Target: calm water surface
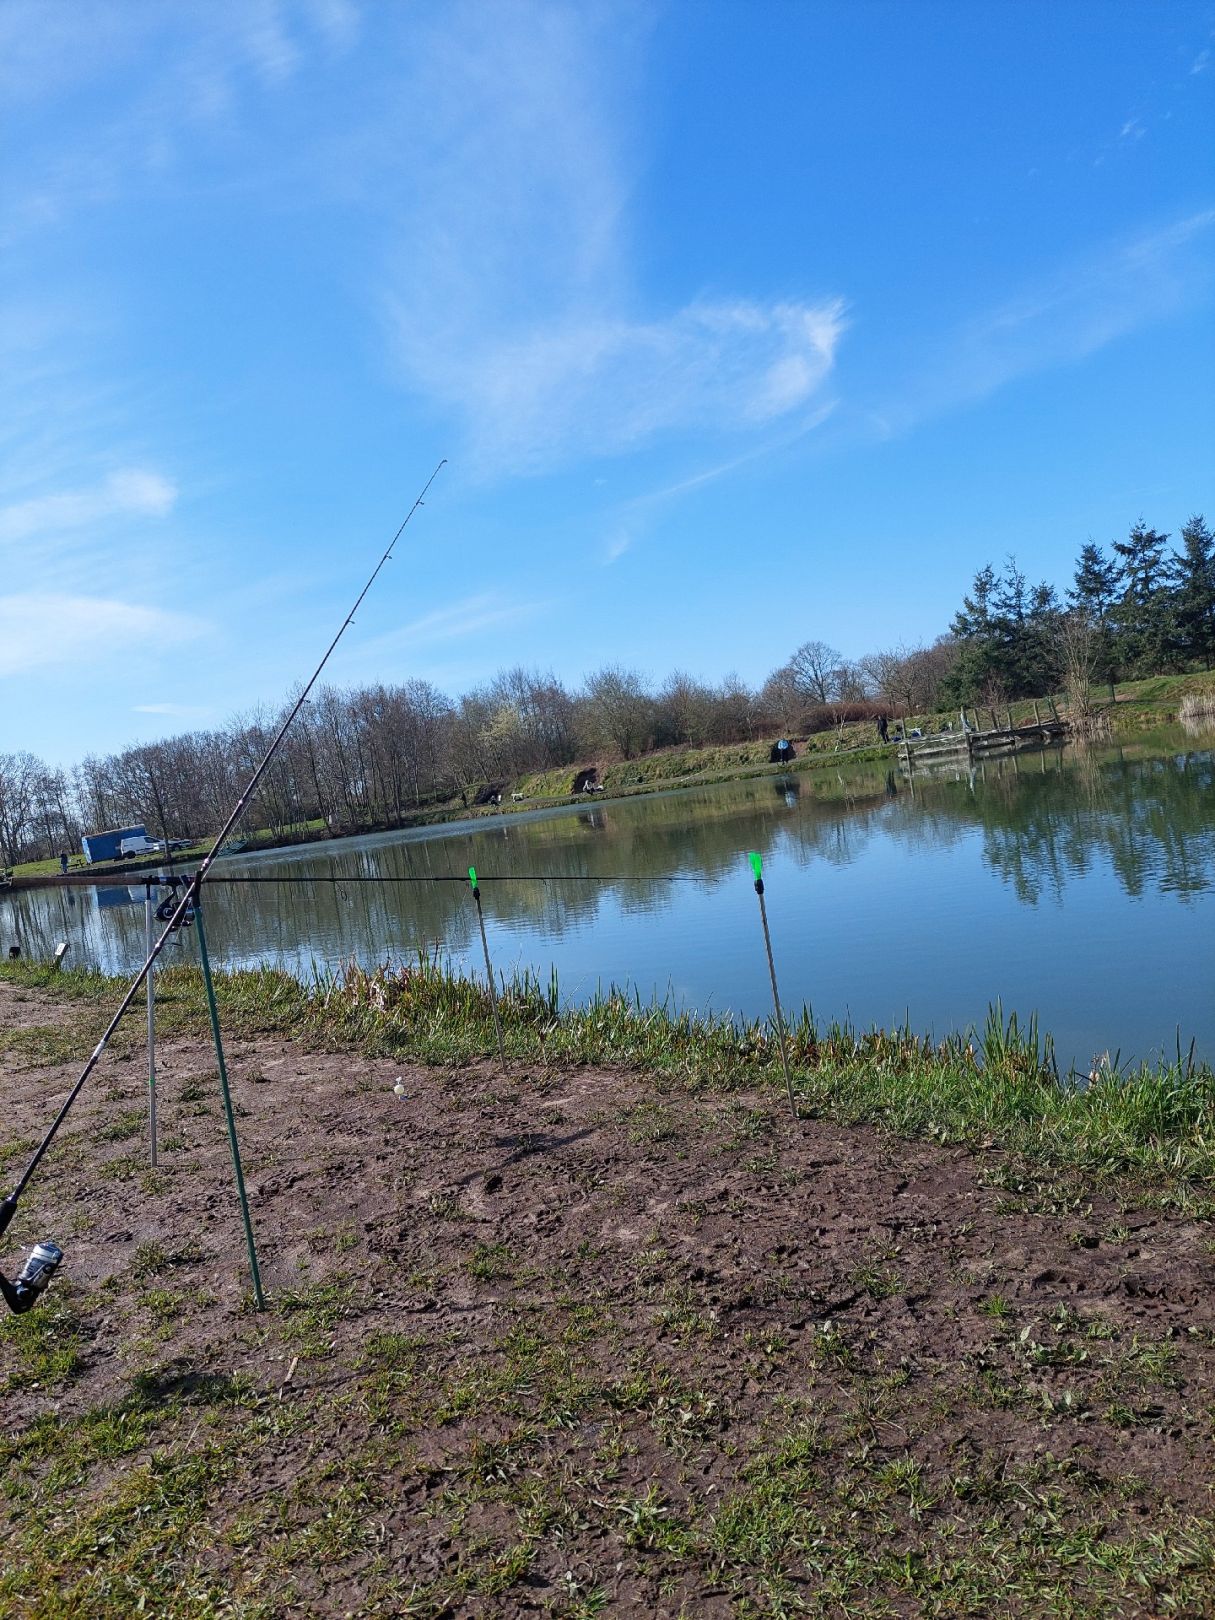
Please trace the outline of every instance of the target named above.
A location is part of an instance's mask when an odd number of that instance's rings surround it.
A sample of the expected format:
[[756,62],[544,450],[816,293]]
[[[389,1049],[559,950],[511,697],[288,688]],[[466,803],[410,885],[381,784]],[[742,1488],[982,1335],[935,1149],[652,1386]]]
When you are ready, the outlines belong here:
[[[995,999],[1054,1034],[1060,1062],[1086,1068],[1100,1052],[1145,1060],[1195,1041],[1198,1056],[1215,1062],[1215,752],[1178,736],[1170,751],[1047,752],[989,764],[976,775],[904,781],[879,771],[830,771],[528,814],[224,860],[216,872],[309,880],[210,889],[207,916],[212,957],[230,966],[273,960],[301,973],[354,958],[368,965],[439,947],[457,967],[483,972],[475,910],[466,884],[428,880],[478,867],[496,969],[557,970],[564,1000],[581,1000],[615,983],[687,1008],[767,1014],[771,997],[746,850],[763,851],[774,949],[786,1007],[809,1003],[817,1016],[943,1032],[982,1023]],[[36,891],[0,899],[0,949],[18,938],[27,954],[45,954],[66,937],[74,960],[118,972],[142,960],[143,888],[99,890]],[[410,883],[332,882],[351,876],[426,878]],[[190,937],[177,949],[194,959]]]

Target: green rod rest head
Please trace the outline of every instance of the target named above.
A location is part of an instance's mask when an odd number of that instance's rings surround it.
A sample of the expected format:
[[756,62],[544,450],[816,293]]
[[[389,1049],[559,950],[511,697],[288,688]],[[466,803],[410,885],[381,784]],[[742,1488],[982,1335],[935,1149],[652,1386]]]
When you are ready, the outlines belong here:
[[468,875],[471,889],[475,896],[478,892],[478,882],[477,873],[475,867],[470,866],[468,870]]

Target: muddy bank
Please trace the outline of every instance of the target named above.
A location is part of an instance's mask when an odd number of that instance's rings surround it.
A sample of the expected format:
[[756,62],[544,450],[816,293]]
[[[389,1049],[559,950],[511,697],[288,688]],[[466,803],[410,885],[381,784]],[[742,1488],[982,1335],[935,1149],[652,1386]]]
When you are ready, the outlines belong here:
[[[38,1314],[0,1324],[1,1614],[128,1614],[141,1594],[158,1615],[314,1615],[1205,1614],[1215,1603],[1209,1472],[1215,1369],[1215,1276],[1208,1227],[1146,1203],[1130,1185],[1093,1190],[980,1153],[809,1120],[795,1133],[773,1094],[718,1094],[601,1068],[425,1068],[259,1039],[232,1042],[230,1061],[269,1312],[253,1313],[210,1047],[182,1039],[161,1047],[161,1168],[146,1170],[141,1053],[107,1057],[3,1247],[9,1273],[18,1247],[54,1235],[68,1251],[62,1282]],[[0,1050],[6,1185],[76,1071],[45,1059],[71,1015],[42,992],[0,984],[0,1029],[23,1033]]]

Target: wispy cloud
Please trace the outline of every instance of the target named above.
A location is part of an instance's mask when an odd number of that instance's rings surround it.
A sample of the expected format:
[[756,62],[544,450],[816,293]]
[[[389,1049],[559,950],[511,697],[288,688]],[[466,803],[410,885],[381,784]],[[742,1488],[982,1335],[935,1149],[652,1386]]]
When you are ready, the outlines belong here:
[[195,640],[209,629],[203,620],[187,615],[109,599],[48,593],[27,593],[0,596],[0,676],[19,675],[47,667],[79,666],[130,656],[132,650],[161,652],[183,640]]
[[132,712],[149,715],[187,719],[200,719],[208,717],[216,713],[210,706],[185,704],[170,702],[132,705]]
[[[271,94],[297,76],[308,63],[348,50],[359,33],[360,10],[346,0],[304,0],[290,7],[281,0],[176,0],[172,6],[115,6],[107,0],[77,0],[71,5],[47,5],[41,0],[9,0],[0,13],[0,97],[15,112],[94,93],[89,115],[91,137],[86,147],[70,135],[40,138],[17,183],[7,187],[4,234],[7,239],[60,223],[77,208],[109,204],[146,186],[171,184],[181,169],[189,135],[225,133],[240,122],[259,94]],[[128,93],[97,97],[121,78]]]
[[641,322],[609,317],[569,318],[497,341],[488,334],[473,337],[465,351],[426,355],[413,348],[414,370],[435,398],[464,417],[471,453],[485,472],[533,472],[576,457],[603,456],[630,450],[656,437],[680,433],[739,434],[764,428],[806,403],[828,375],[844,325],[842,303],[765,305],[741,301],[728,304],[695,304],[662,319]]
[[549,605],[545,602],[516,600],[496,592],[485,592],[470,596],[427,614],[398,629],[370,640],[361,648],[359,656],[361,662],[395,652],[407,653],[445,643],[467,639],[490,630],[498,630],[533,619]]
[[[383,73],[371,76],[367,97],[338,127],[328,123],[268,164],[235,161],[253,109],[353,45],[363,25],[361,10],[344,0],[185,1],[172,7],[119,8],[84,0],[67,15],[36,0],[14,0],[0,26],[0,73],[19,106],[97,93],[89,144],[40,136],[8,208],[10,234],[56,226],[73,210],[202,184],[269,188],[357,204],[384,244],[373,302],[388,327],[398,378],[461,425],[463,462],[481,475],[531,473],[685,434],[754,437],[806,405],[830,371],[846,324],[841,301],[833,295],[690,287],[678,298],[655,301],[640,290],[629,224],[630,193],[643,161],[637,131],[644,118],[642,53],[651,22],[643,7],[595,0],[564,8],[532,0],[496,0],[490,29],[480,0],[459,0],[439,9],[403,7],[374,19]],[[123,82],[139,87],[133,96],[111,93]]]
[[620,9],[502,3],[488,35],[481,6],[450,6],[418,40],[418,97],[398,137],[410,140],[415,161],[408,244],[394,260],[382,300],[402,378],[462,423],[467,457],[482,475],[539,472],[577,459],[626,452],[662,436],[756,434],[806,404],[831,369],[846,322],[839,298],[696,295],[673,307],[648,307],[635,286],[628,221],[638,33],[621,23]]
[[617,510],[610,524],[602,558],[604,564],[611,564],[627,553],[651,527],[655,518],[663,509],[736,471],[745,465],[776,454],[817,430],[835,413],[836,402],[832,400],[804,412],[778,433],[766,436],[763,442],[739,454],[700,469],[673,482],[633,497]]
[[129,468],[112,473],[100,483],[91,486],[39,496],[0,508],[0,544],[25,542],[32,538],[57,534],[97,524],[118,516],[162,517],[168,514],[176,503],[178,491],[172,482],[156,472],[138,468]]
[[1088,256],[1065,265],[1054,274],[936,339],[918,375],[904,378],[898,399],[875,407],[868,420],[880,423],[883,436],[904,431],[928,418],[984,398],[1017,379],[1079,361],[1119,339],[1191,307],[1209,295],[1214,275],[1209,245],[1215,210],[1206,210],[1127,240],[1105,244]]

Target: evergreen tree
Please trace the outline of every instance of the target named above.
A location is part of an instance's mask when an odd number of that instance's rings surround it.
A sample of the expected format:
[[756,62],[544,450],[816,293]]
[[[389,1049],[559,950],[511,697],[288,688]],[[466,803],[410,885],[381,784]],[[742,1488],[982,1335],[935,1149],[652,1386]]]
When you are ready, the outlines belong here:
[[1022,695],[1039,698],[1059,688],[1062,672],[1059,644],[1059,629],[1063,614],[1054,586],[1041,581],[1030,593],[1028,612],[1022,635],[1021,664],[1023,675]]
[[1169,571],[1174,584],[1172,617],[1176,648],[1183,660],[1200,660],[1209,671],[1215,661],[1215,538],[1201,515],[1194,515],[1181,530],[1182,553],[1173,559]]
[[958,645],[957,660],[946,683],[946,690],[951,701],[972,702],[991,685],[994,672],[993,656],[995,639],[992,603],[997,577],[992,566],[988,563],[975,574],[971,594],[964,597],[962,608],[956,613],[950,630]]
[[1043,582],[1031,589],[1013,557],[1009,557],[1005,573],[1000,577],[994,601],[997,634],[999,641],[999,662],[1005,690],[1010,697],[1041,696],[1058,686],[1058,662],[1055,643],[1059,606],[1053,587]]
[[1121,576],[1121,569],[1112,559],[1108,559],[1097,545],[1090,541],[1083,546],[1074,572],[1074,583],[1067,594],[1070,605],[1085,610],[1093,619],[1107,616],[1115,601]]
[[1099,546],[1091,541],[1083,546],[1075,569],[1073,585],[1067,594],[1069,604],[1074,612],[1081,613],[1092,629],[1094,640],[1094,676],[1109,682],[1112,697],[1116,668],[1116,649],[1111,617],[1121,579],[1121,571],[1117,563],[1104,555]]
[[1169,566],[1163,555],[1168,536],[1147,527],[1142,520],[1133,527],[1126,543],[1115,541],[1113,548],[1121,560],[1122,595],[1117,605],[1119,660],[1135,674],[1146,675],[1157,673],[1169,666],[1174,638],[1171,594],[1168,588]]
[[947,681],[947,691],[960,701],[994,701],[997,693],[1000,699],[1043,695],[1057,687],[1059,674],[1056,632],[1060,611],[1054,588],[1043,582],[1031,589],[1012,556],[1000,575],[989,564],[980,570],[952,625],[952,633],[959,643],[957,662]]

